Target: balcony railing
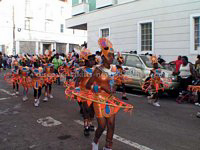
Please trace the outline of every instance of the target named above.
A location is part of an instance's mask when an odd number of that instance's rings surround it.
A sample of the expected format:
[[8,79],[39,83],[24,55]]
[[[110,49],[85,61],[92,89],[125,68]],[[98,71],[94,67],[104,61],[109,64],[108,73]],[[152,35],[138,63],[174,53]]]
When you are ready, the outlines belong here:
[[111,6],[117,3],[117,0],[96,0],[96,6],[97,10],[99,8],[108,7],[106,6]]
[[81,3],[72,7],[72,15],[74,16],[82,14],[89,12],[89,4],[87,3]]

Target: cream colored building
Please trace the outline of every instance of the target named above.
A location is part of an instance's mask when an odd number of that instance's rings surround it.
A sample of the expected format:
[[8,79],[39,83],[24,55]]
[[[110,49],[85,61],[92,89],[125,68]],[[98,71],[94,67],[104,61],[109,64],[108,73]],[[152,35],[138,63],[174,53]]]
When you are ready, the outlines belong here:
[[[79,45],[84,43],[84,41],[87,41],[87,32],[79,30],[67,29],[64,27],[66,26],[65,21],[66,19],[71,17],[71,13],[72,9],[71,5],[71,1],[59,0],[2,0],[0,3],[0,50],[8,54],[20,53],[41,54],[47,49],[53,50],[54,49],[61,53],[66,53],[73,49],[74,45]],[[13,38],[13,34],[15,34],[15,38]],[[13,33],[14,26],[15,29]]]
[[90,6],[86,3],[89,1],[79,1],[79,4],[72,7],[72,18],[66,20],[66,28],[79,29],[81,28],[88,31],[88,47],[93,51],[99,50],[97,42],[98,38],[103,36],[109,38],[113,43],[115,50],[124,51],[133,51],[135,50],[139,53],[145,53],[147,52],[162,56],[169,61],[176,59],[178,55],[185,55],[189,57],[190,61],[194,62],[197,54],[200,54],[200,0],[96,0],[96,9],[91,11],[87,8]]

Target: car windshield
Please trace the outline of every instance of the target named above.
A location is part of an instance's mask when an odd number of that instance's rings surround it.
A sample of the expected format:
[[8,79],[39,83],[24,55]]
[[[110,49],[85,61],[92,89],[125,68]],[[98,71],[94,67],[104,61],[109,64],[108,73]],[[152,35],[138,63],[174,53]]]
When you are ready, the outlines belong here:
[[[145,65],[149,68],[153,68],[153,66],[150,60],[147,56],[140,56],[140,57],[143,61]],[[163,67],[159,64],[158,63],[159,68],[164,69],[164,67]]]

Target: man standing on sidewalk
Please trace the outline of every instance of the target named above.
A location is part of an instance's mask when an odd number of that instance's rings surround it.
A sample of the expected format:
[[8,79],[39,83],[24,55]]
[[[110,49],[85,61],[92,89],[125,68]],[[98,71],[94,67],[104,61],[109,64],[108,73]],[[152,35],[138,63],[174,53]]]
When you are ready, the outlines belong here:
[[3,57],[1,51],[0,53],[0,72],[1,72],[3,61]]
[[[56,53],[56,57],[54,58],[52,62],[54,65],[54,73],[57,73],[58,75],[58,69],[62,64],[63,63],[61,59],[60,60],[59,55],[60,54]],[[57,80],[58,85],[60,85],[60,76]]]

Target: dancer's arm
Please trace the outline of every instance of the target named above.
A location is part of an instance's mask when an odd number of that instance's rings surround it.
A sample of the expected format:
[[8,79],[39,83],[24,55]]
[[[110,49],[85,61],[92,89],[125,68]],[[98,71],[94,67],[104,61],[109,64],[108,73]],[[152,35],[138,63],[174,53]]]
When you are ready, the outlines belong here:
[[75,83],[75,87],[78,87],[80,82],[84,77],[84,71],[81,69],[79,72],[79,76],[76,77]]
[[[90,90],[92,86],[98,77],[100,77],[100,76],[102,72],[100,69],[96,68],[95,69],[92,75],[92,76],[88,81],[86,85],[86,88]],[[111,91],[109,87],[102,85],[97,85],[100,86],[102,91],[103,89],[106,93],[111,94]]]

